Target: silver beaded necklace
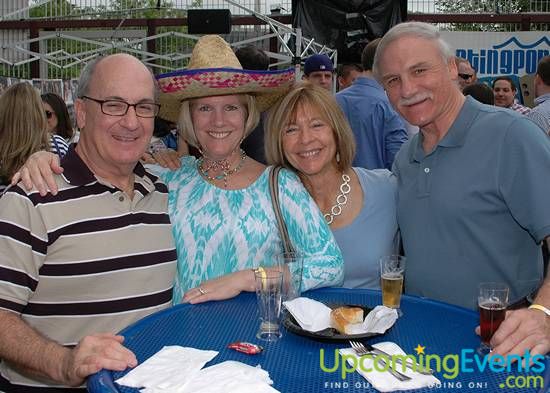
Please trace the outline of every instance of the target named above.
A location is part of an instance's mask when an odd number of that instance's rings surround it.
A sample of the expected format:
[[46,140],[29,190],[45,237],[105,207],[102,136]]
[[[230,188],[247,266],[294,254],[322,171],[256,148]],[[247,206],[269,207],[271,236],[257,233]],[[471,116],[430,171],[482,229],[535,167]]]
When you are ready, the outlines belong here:
[[342,173],[342,182],[340,186],[340,192],[336,199],[336,204],[331,207],[330,213],[323,214],[325,219],[329,225],[333,222],[335,217],[340,215],[342,212],[342,207],[346,205],[348,200],[347,194],[351,193],[351,186],[349,183],[351,179],[349,175]]

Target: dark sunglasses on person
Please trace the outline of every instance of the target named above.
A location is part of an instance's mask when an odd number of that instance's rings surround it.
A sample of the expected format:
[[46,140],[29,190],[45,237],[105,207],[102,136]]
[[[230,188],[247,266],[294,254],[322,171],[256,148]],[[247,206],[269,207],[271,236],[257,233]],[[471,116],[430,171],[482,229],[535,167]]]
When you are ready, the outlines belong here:
[[473,74],[471,74],[459,73],[458,76],[464,80],[467,80],[473,77]]
[[45,113],[45,114],[47,118],[48,119],[52,118],[53,114],[51,111],[46,110]]

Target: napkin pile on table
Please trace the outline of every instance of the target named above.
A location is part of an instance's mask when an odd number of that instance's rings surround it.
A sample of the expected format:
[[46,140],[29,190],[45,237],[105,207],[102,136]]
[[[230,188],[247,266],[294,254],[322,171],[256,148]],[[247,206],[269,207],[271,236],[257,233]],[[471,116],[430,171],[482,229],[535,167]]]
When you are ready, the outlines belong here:
[[164,348],[122,377],[115,381],[118,384],[141,389],[141,393],[218,393],[277,393],[278,391],[271,387],[272,382],[267,371],[258,366],[254,367],[235,361],[228,361],[205,368],[201,368],[216,356],[219,352],[201,350],[178,346],[165,346]]
[[[381,392],[389,392],[402,390],[417,389],[430,386],[437,386],[440,382],[437,378],[432,375],[426,375],[418,373],[407,367],[404,372],[402,366],[398,364],[395,369],[403,373],[413,379],[406,381],[401,381],[396,378],[387,371],[377,371],[373,365],[375,355],[371,358],[366,358],[362,361],[363,367],[358,366],[356,370],[377,390]],[[373,345],[374,347],[392,355],[407,355],[397,344],[391,342],[381,342]],[[344,348],[339,350],[341,355],[355,356],[357,360],[356,365],[360,365],[359,358],[352,348]],[[348,357],[347,362],[353,366],[353,359]]]
[[[325,329],[331,327],[331,320],[330,315],[331,309],[322,303],[305,297],[301,297],[290,301],[284,302],[285,306],[302,328],[302,329],[313,332],[317,332]],[[378,306],[369,312],[362,323],[351,325],[352,334],[379,333],[383,333],[393,325],[398,317],[397,310],[382,306]]]

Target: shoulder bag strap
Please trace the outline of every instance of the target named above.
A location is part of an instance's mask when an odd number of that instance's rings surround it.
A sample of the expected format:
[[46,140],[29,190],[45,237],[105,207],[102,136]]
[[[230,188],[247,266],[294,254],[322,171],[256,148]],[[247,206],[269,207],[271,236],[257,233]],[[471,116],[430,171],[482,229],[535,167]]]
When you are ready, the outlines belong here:
[[269,176],[269,186],[272,202],[273,208],[277,221],[280,235],[283,241],[284,251],[287,252],[293,252],[295,251],[289,237],[288,232],[280,207],[279,200],[279,196],[278,177],[281,167],[277,166],[271,169]]

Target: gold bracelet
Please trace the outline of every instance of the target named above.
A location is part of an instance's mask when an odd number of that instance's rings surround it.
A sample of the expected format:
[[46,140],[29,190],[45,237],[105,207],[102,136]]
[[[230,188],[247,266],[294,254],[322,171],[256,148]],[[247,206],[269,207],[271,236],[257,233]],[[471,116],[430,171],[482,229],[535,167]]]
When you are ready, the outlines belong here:
[[539,310],[543,312],[548,316],[550,316],[550,310],[544,306],[537,304],[531,304],[528,308],[530,309],[534,309]]
[[267,274],[264,268],[263,267],[259,267],[255,269],[253,269],[253,271],[255,275],[255,277],[258,272],[261,276],[262,280],[262,287],[264,287],[266,286],[267,278]]

